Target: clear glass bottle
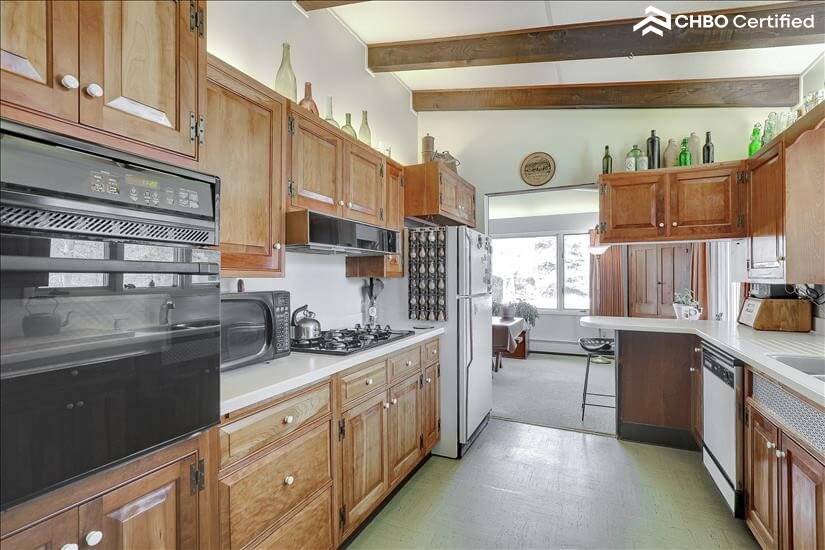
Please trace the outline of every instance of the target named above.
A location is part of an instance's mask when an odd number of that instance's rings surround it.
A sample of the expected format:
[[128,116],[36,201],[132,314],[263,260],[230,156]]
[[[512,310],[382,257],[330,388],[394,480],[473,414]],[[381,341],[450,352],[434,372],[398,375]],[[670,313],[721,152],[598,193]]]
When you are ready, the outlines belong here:
[[371,131],[368,122],[368,114],[365,109],[362,113],[362,121],[358,133],[358,139],[364,143],[371,147]]
[[277,72],[274,87],[275,91],[294,102],[297,102],[297,83],[295,75],[291,65],[290,47],[290,43],[283,43],[282,48],[283,51],[281,64]]
[[612,173],[612,157],[609,151],[609,146],[605,146],[605,151],[604,155],[602,159],[602,174],[608,174]]
[[632,149],[627,153],[625,160],[625,171],[637,171],[637,160],[641,153],[641,152],[637,145],[634,145]]
[[340,126],[334,118],[332,100],[332,96],[327,96],[326,104],[326,108],[325,121],[337,128],[340,128]]
[[341,130],[352,137],[352,138],[357,139],[357,135],[354,128],[351,123],[351,113],[345,113],[345,124],[341,128]]
[[748,149],[748,156],[750,157],[757,153],[760,149],[762,145],[761,134],[761,124],[757,122],[754,126],[752,131],[751,138]]
[[689,148],[689,138],[683,138],[681,145],[681,149],[679,155],[678,162],[678,166],[690,166],[692,161],[692,157]]
[[762,137],[762,144],[763,146],[772,140],[776,136],[777,118],[777,112],[770,112],[766,120]]

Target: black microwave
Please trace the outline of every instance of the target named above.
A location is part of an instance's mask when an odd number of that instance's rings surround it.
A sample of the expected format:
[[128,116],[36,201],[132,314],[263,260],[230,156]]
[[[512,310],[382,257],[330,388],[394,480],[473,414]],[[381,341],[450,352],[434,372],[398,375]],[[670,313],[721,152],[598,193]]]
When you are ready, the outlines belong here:
[[290,293],[285,291],[269,291],[267,292],[251,292],[229,293],[221,295],[220,315],[221,349],[221,372],[268,360],[289,355],[290,351],[289,323],[290,311]]

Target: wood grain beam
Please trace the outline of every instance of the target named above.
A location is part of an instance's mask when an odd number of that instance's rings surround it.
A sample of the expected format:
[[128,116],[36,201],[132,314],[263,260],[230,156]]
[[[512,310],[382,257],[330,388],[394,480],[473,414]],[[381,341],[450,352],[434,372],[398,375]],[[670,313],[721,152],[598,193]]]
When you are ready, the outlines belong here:
[[799,76],[784,76],[748,78],[633,82],[554,85],[444,90],[413,90],[413,108],[417,111],[514,110],[537,109],[617,108],[677,108],[700,107],[789,107],[799,103]]
[[[594,22],[404,42],[372,44],[368,46],[368,65],[373,72],[382,72],[524,63],[635,56],[746,49],[821,43],[825,40],[825,1],[802,1],[693,13],[725,14],[731,22],[726,29],[715,30],[674,28],[661,37],[651,34],[645,36],[631,29],[642,17],[630,19]],[[788,14],[792,17],[805,17],[814,14],[814,26],[810,29],[733,28],[732,19],[739,14],[749,17],[767,17],[773,14]]]
[[303,10],[307,12],[351,4],[360,3],[365,0],[345,0],[341,1],[329,0],[298,0],[297,2]]

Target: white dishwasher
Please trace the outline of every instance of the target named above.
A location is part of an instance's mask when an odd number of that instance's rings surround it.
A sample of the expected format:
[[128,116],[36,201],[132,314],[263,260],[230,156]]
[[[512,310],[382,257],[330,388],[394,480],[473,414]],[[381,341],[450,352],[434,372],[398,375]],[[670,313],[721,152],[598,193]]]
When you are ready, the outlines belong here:
[[744,512],[743,473],[743,362],[725,352],[703,342],[702,346],[703,432],[703,462],[729,507],[736,517],[743,517]]

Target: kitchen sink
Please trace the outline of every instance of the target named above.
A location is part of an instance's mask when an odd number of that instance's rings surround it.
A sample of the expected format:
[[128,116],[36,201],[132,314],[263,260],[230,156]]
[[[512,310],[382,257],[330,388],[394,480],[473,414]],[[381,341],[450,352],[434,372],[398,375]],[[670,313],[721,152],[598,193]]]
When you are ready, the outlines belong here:
[[774,359],[799,371],[817,378],[821,380],[825,380],[825,357],[809,356],[783,355],[769,355]]

